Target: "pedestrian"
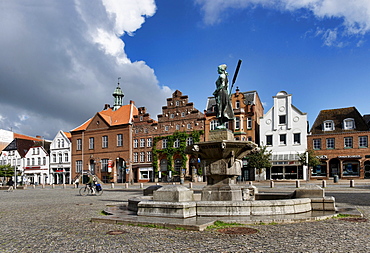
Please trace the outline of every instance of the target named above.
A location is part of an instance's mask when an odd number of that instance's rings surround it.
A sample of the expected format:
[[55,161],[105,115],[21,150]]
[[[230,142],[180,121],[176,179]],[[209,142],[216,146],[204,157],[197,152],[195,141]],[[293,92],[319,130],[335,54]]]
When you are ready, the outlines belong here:
[[77,177],[77,179],[75,181],[76,188],[80,187],[79,186],[79,177]]
[[9,187],[7,191],[8,192],[12,192],[14,188],[14,182],[11,178],[7,183],[7,184]]

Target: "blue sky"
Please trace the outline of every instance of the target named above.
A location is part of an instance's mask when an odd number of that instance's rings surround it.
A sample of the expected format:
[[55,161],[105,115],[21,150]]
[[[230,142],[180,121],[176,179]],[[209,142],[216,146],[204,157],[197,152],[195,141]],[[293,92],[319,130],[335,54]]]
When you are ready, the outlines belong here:
[[293,104],[302,111],[307,113],[311,126],[320,110],[354,106],[363,114],[370,114],[367,91],[370,78],[369,36],[370,26],[370,2],[366,0],[227,0],[157,0],[98,0],[94,1],[80,0],[51,1],[47,0],[2,0],[0,4],[0,49],[0,108],[0,128],[30,135],[39,135],[52,139],[59,130],[68,131],[78,126],[103,108],[106,103],[113,104],[112,94],[117,84],[117,78],[121,77],[121,86],[125,94],[124,103],[134,100],[137,106],[145,106],[155,119],[170,96],[177,89],[186,94],[199,110],[205,109],[207,97],[212,95],[217,77],[217,66],[226,63],[231,79],[239,58],[243,60],[236,85],[243,91],[257,90],[267,112],[272,106],[272,96],[283,90],[293,95]]

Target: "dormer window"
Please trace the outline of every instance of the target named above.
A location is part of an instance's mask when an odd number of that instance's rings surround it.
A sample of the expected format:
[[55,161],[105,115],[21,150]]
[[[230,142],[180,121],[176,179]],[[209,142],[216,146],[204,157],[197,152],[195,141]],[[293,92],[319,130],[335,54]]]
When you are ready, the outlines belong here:
[[331,120],[326,120],[328,121],[324,121],[323,126],[323,131],[333,131],[335,129],[334,126],[334,122]]
[[344,120],[343,124],[343,128],[346,130],[356,129],[355,128],[355,123],[353,118],[348,118]]

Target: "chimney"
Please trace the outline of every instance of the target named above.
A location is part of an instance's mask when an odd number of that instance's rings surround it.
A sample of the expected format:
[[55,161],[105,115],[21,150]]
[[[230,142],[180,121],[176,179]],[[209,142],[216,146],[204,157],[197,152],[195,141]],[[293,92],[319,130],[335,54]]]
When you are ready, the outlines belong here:
[[109,104],[105,104],[104,106],[104,110],[106,110],[110,108],[110,105]]
[[136,105],[134,104],[136,103],[132,100],[130,100],[130,104]]

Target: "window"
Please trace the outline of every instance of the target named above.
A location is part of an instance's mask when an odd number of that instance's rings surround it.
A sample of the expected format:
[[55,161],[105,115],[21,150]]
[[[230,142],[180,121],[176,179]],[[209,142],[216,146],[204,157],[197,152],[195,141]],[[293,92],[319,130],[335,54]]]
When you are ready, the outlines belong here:
[[147,154],[147,162],[152,162],[152,152],[148,151]]
[[140,162],[145,162],[145,152],[140,152]]
[[56,163],[56,154],[54,154],[53,153],[52,158],[53,163]]
[[295,133],[293,134],[294,144],[301,144],[301,134],[299,133]]
[[185,112],[181,112],[181,117],[185,117]]
[[272,146],[273,144],[273,136],[271,135],[266,135],[266,145],[268,146]]
[[344,137],[344,148],[353,148],[353,138],[351,137]]
[[89,149],[94,149],[94,137],[90,137],[89,140]]
[[170,114],[170,118],[173,119],[174,118],[174,114],[172,114],[174,113]]
[[46,157],[43,157],[43,165],[46,165]]
[[147,141],[147,147],[152,147],[152,138],[148,138]]
[[39,156],[38,159],[37,165],[41,165],[41,158]]
[[60,163],[64,162],[62,160],[62,153],[60,153],[58,154],[59,160],[58,158],[59,162]]
[[217,120],[212,120],[210,123],[210,130],[214,130],[218,128],[217,127],[219,126],[219,121]]
[[30,158],[27,158],[27,166],[30,166]]
[[335,147],[335,139],[333,138],[327,138],[326,141],[326,148],[329,149],[334,149]]
[[186,141],[187,146],[188,146],[193,144],[193,137],[188,137]]
[[82,160],[77,160],[76,163],[76,173],[82,173]]
[[33,158],[31,158],[31,165],[34,166],[35,164],[35,159]]
[[360,163],[357,161],[344,161],[343,164],[343,176],[359,176]]
[[138,148],[138,139],[134,139],[134,148]]
[[77,144],[76,147],[77,145],[77,150],[82,150],[82,139],[77,139]]
[[145,140],[146,139],[142,138],[140,140],[140,147],[145,147]]
[[162,142],[162,147],[163,149],[167,148],[167,139],[163,139]]
[[180,105],[180,101],[176,101],[175,103],[177,107],[178,106]]
[[121,134],[117,134],[117,145],[118,147],[122,147],[123,145],[123,135]]
[[247,129],[252,129],[252,119],[253,118],[249,117],[247,119]]
[[138,154],[136,151],[134,154],[134,162],[137,163],[138,161]]
[[240,108],[240,102],[238,99],[235,103],[235,108],[238,109]]
[[359,147],[362,148],[368,147],[368,137],[366,136],[360,136],[359,139]]
[[187,129],[191,129],[191,124],[187,124]]
[[102,136],[102,148],[108,148],[108,136]]
[[313,149],[318,150],[322,149],[321,148],[321,139],[314,139],[313,142]]
[[174,143],[174,148],[179,148],[180,146],[180,140],[178,139],[176,139]]
[[280,115],[279,118],[279,124],[286,124],[286,115]]
[[60,140],[57,141],[58,145],[57,145],[59,149],[60,147]]
[[331,120],[326,120],[328,121],[324,121],[323,126],[323,130],[326,131],[333,131],[335,129],[334,126],[334,122]]
[[180,171],[182,167],[182,160],[180,159],[175,159],[174,164],[174,168],[175,172],[182,172]]
[[101,162],[101,166],[102,168],[101,167],[102,172],[108,172],[108,159],[102,159]]
[[61,143],[61,147],[64,148],[64,140],[62,138]]
[[64,156],[64,161],[67,162],[69,161],[69,157],[68,153],[65,153]]
[[280,140],[280,145],[286,145],[286,134],[280,134],[279,138]]
[[143,116],[140,116],[140,119],[138,120],[143,121]]
[[176,126],[176,130],[180,130],[180,125],[177,124]]
[[235,119],[235,129],[240,129],[240,119],[241,118],[237,117]]
[[347,130],[355,129],[355,124],[354,119],[350,118],[346,119],[345,119],[343,123],[344,129]]
[[167,126],[165,126],[165,131],[168,131],[169,129],[169,127]]

